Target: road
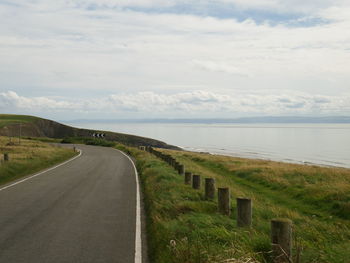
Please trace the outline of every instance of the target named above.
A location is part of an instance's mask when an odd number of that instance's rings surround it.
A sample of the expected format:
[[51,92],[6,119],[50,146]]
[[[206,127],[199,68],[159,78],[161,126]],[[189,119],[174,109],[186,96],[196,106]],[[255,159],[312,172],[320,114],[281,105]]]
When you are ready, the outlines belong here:
[[135,246],[137,191],[134,167],[128,158],[121,153],[111,148],[87,146],[79,146],[83,155],[57,168],[34,177],[5,189],[0,188],[0,263],[7,263],[47,263],[100,262],[127,263],[135,262]]

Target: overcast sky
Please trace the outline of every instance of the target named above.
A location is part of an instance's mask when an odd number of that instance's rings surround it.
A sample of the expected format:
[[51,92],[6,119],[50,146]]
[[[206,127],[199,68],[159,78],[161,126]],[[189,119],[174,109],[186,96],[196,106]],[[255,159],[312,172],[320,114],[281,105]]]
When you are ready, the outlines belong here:
[[62,120],[89,118],[199,118],[214,117],[229,118],[251,116],[305,115],[310,116],[339,115],[350,115],[350,0],[344,0],[20,0],[0,0],[0,113],[21,113]]

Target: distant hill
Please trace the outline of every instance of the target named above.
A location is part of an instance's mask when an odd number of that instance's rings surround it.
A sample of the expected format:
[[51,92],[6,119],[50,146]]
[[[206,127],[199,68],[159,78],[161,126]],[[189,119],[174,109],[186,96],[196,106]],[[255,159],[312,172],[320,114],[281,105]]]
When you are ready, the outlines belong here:
[[107,131],[84,129],[77,128],[66,125],[50,120],[32,116],[20,115],[0,114],[0,136],[19,136],[21,130],[21,136],[32,137],[40,137],[57,138],[61,139],[69,137],[91,137],[95,133],[105,133],[105,139],[111,141],[116,141],[128,145],[136,146],[147,145],[155,147],[171,149],[181,149],[175,146],[169,145],[161,141],[143,137]]
[[275,117],[271,116],[269,117],[253,117],[225,119],[221,118],[195,119],[135,119],[106,119],[90,120],[84,119],[71,121],[74,123],[87,123],[91,122],[96,123],[187,123],[210,124],[230,124],[238,123],[236,124],[259,123],[325,123],[350,123],[350,116],[339,116],[317,117],[299,117],[295,116],[285,117],[283,116],[279,117]]

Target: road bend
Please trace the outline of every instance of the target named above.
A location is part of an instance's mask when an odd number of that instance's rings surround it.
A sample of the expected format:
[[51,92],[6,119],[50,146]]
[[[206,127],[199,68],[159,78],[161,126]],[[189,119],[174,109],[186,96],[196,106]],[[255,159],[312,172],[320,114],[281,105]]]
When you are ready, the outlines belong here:
[[49,263],[102,262],[127,263],[135,262],[135,236],[137,193],[134,167],[128,158],[121,153],[111,148],[87,146],[79,146],[83,154],[78,158],[57,168],[5,189],[0,188],[0,263]]

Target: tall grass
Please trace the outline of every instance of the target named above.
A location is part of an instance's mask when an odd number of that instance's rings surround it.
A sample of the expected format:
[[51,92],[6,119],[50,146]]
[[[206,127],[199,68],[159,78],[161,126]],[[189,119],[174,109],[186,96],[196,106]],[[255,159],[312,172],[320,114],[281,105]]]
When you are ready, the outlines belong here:
[[[42,142],[22,139],[20,145],[18,142],[9,144],[8,138],[4,137],[0,137],[0,184],[4,184],[22,177],[39,171],[64,161],[76,155],[71,149],[57,147]],[[3,153],[8,153],[10,157],[10,162],[3,162]]]
[[[211,201],[204,200],[203,191],[194,190],[183,182],[184,178],[176,173],[170,166],[146,152],[123,147],[136,158],[141,179],[147,216],[147,228],[150,256],[150,261],[155,263],[230,262],[271,262],[270,227],[270,219],[277,217],[287,217],[294,221],[294,255],[301,251],[302,262],[347,262],[350,257],[350,237],[349,220],[334,207],[326,197],[335,192],[339,185],[345,190],[348,186],[349,170],[302,166],[264,161],[243,159],[187,152],[163,150],[185,165],[187,170],[205,177],[216,178],[217,187],[229,186],[231,190],[233,214],[229,217],[217,214],[217,200]],[[236,207],[235,198],[240,196],[253,198],[253,227],[249,229],[236,227]],[[340,191],[336,201],[346,202],[347,193]],[[317,191],[319,185],[323,190]],[[314,197],[312,189],[316,189]]]
[[350,252],[346,247],[350,247],[350,223],[349,219],[350,189],[350,169],[330,168],[265,161],[186,152],[166,151],[185,164],[188,170],[210,177],[214,177],[220,186],[229,186],[232,190],[232,197],[245,196],[252,197],[254,204],[254,229],[264,232],[268,226],[269,220],[274,217],[287,217],[293,220],[298,245],[304,248],[303,255],[303,262],[347,262]]

